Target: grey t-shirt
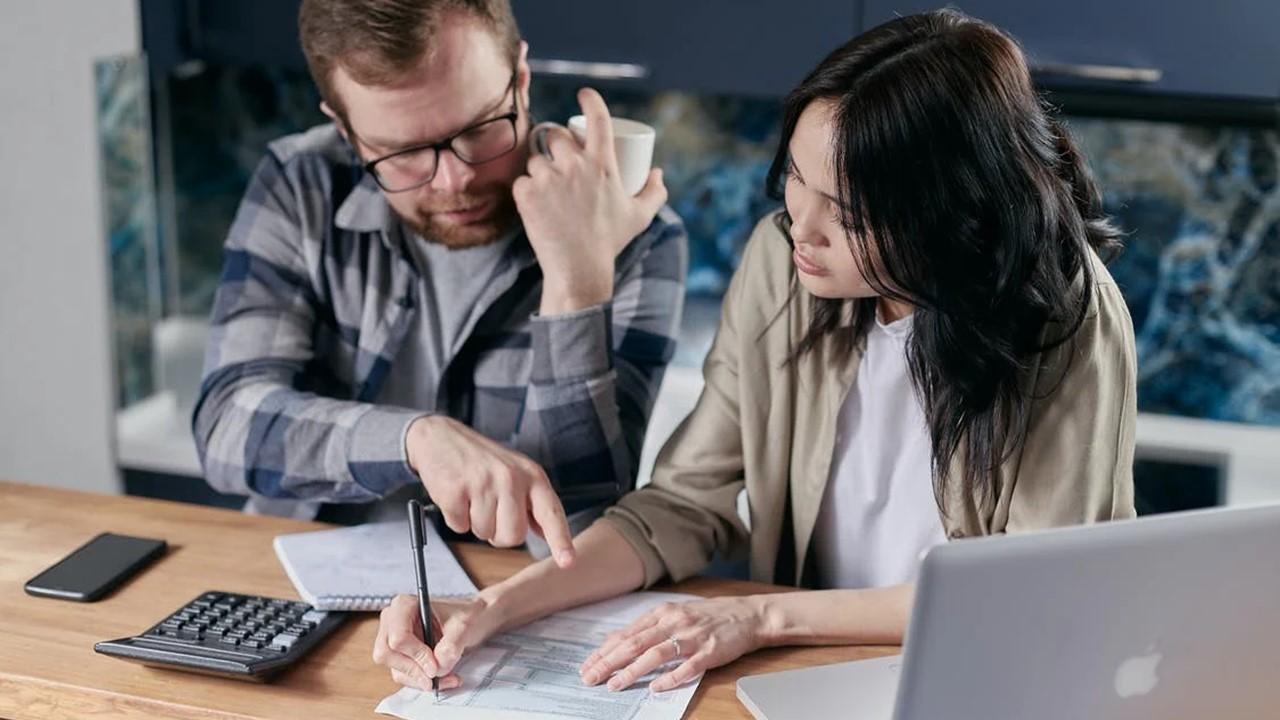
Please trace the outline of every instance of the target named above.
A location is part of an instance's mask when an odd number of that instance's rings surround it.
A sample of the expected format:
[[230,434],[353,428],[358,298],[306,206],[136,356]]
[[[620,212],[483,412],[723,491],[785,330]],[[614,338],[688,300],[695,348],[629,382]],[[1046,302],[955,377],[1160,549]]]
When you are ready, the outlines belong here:
[[484,308],[479,301],[498,270],[503,256],[515,236],[510,235],[490,244],[455,250],[410,234],[407,238],[409,256],[421,277],[415,323],[408,331],[404,344],[394,359],[386,382],[379,395],[379,403],[429,412],[435,411],[439,385],[444,370],[463,343]]
[[[415,320],[394,360],[378,399],[379,404],[419,410],[428,413],[436,411],[439,386],[445,369],[463,343],[485,309],[480,301],[486,289],[503,266],[503,257],[515,236],[510,234],[499,240],[483,246],[454,250],[413,235],[406,235],[408,257],[418,271],[420,280]],[[407,499],[425,497],[422,485],[412,484],[399,489],[379,501],[365,505],[330,507],[322,519],[346,523],[373,522],[403,519]]]

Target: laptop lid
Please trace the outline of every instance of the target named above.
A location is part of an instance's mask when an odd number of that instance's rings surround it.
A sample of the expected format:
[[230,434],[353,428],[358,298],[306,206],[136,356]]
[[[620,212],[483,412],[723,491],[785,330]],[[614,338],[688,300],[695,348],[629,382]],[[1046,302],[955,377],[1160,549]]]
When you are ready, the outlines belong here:
[[924,560],[908,635],[896,703],[896,720],[977,719],[1090,720],[1240,718],[1274,718],[1280,697],[1280,505],[1251,508],[1206,510],[1019,535],[958,541],[934,548]]

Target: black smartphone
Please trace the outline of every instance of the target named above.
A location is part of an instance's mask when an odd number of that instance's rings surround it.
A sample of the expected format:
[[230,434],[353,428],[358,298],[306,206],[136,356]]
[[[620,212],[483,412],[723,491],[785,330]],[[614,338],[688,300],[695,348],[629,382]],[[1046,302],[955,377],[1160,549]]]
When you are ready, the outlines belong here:
[[106,533],[102,533],[77,549],[26,583],[25,590],[29,595],[87,602],[98,600],[148,564],[163,554],[167,546],[166,541]]

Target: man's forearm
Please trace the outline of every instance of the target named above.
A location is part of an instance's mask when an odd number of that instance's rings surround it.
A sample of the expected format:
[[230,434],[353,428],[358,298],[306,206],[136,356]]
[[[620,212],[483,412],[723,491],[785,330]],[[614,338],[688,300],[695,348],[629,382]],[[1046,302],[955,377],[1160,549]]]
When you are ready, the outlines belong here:
[[[665,366],[672,358],[682,310],[687,251],[684,230],[669,213],[628,247],[611,271],[592,271],[580,262],[575,268],[579,278],[605,281],[595,295],[566,295],[564,281],[553,271],[544,271],[543,312],[533,319],[531,330],[532,367],[524,414],[516,433],[516,447],[539,460],[559,487],[580,486],[585,483],[612,483],[623,492],[632,488],[644,434]],[[571,503],[570,512],[590,506],[592,502]],[[588,300],[601,300],[597,304],[554,312],[584,304]],[[615,309],[614,297],[623,299]]]
[[407,483],[417,481],[404,459],[403,427],[419,414],[401,409],[333,399],[297,391],[273,379],[240,377],[220,383],[216,375],[203,394],[194,419],[194,431],[207,482],[220,491],[239,494],[253,493],[265,497],[345,502],[374,500]]
[[[630,433],[641,431],[622,412],[615,362],[619,361],[610,342],[615,333],[611,304],[607,303],[556,316],[535,318],[531,330],[532,365],[524,412],[516,433],[514,446],[540,462],[557,487],[565,488],[595,483],[626,489],[630,486],[635,466],[627,441]],[[572,502],[566,509],[572,512],[590,506],[594,501]],[[596,498],[596,502],[615,498]]]

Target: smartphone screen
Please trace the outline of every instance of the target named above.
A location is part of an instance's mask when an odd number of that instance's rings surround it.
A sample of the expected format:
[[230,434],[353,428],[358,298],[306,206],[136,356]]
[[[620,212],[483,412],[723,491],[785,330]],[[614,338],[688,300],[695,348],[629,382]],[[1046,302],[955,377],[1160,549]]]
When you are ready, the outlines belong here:
[[28,582],[25,587],[28,594],[82,601],[96,600],[120,584],[135,572],[162,554],[166,546],[166,541],[103,533],[79,548]]

